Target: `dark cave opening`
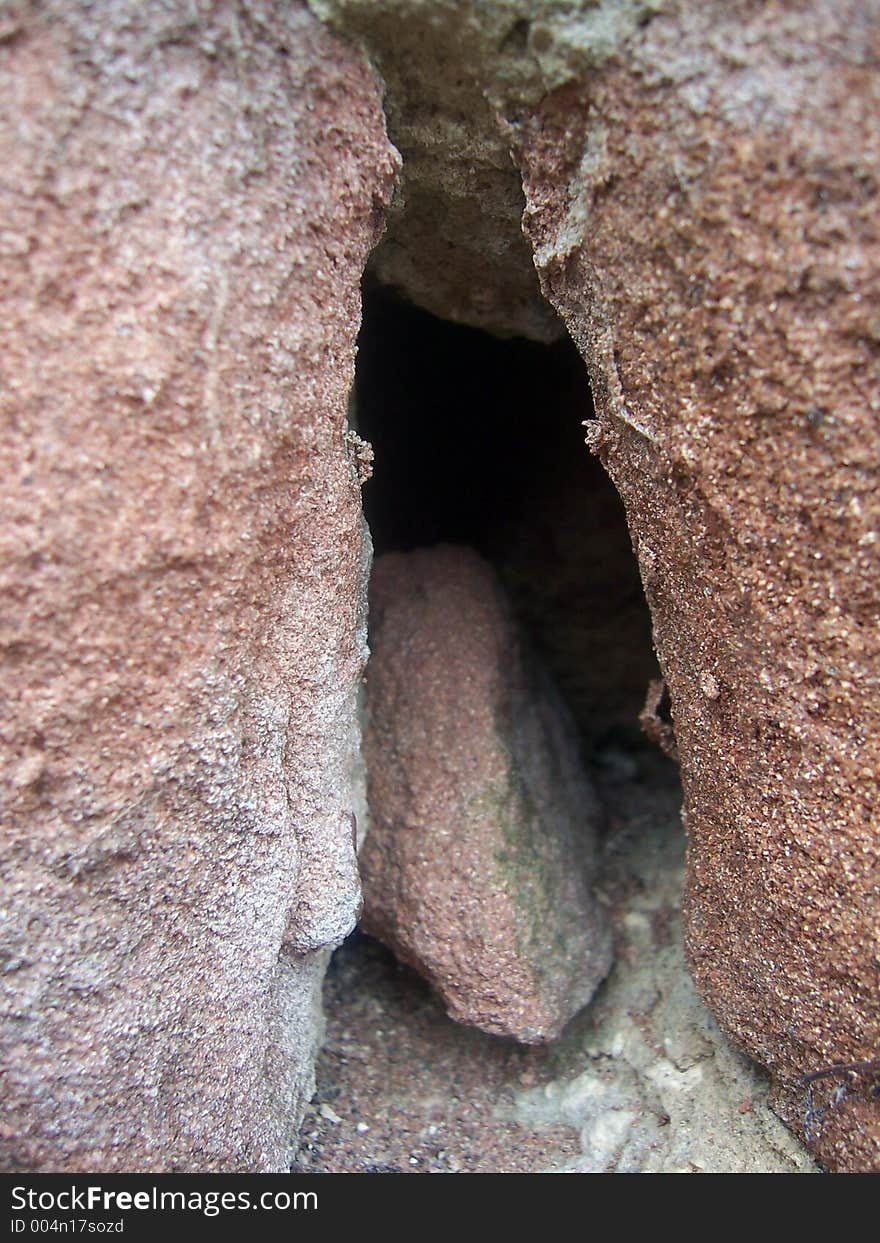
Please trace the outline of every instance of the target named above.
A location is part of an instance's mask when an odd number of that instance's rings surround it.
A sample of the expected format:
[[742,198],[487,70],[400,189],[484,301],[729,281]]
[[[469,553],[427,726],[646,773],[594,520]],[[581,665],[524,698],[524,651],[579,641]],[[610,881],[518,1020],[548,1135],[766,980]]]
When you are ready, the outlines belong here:
[[[361,856],[366,918],[333,958],[325,983],[327,1040],[317,1067],[317,1098],[294,1169],[371,1172],[490,1172],[560,1168],[583,1144],[578,1134],[602,1135],[608,1090],[626,1101],[641,1073],[616,1052],[621,1030],[643,1040],[643,996],[679,998],[685,966],[674,950],[682,880],[680,789],[675,765],[641,731],[638,720],[648,686],[657,676],[650,619],[620,500],[605,472],[586,447],[582,424],[593,412],[586,367],[567,338],[551,345],[492,336],[438,319],[375,283],[367,283],[352,410],[357,432],[374,447],[374,472],[361,494],[377,557],[442,544],[470,545],[492,565],[529,640],[523,648],[547,665],[574,716],[600,813],[591,824],[584,805],[574,804],[573,820],[595,868],[597,909],[613,928],[617,962],[587,1005],[573,1002],[586,956],[568,981],[571,1016],[551,1043],[527,1044],[452,1011],[443,989],[444,946],[453,940],[455,969],[469,989],[494,994],[499,975],[498,939],[516,944],[533,896],[520,906],[517,931],[493,924],[496,896],[511,894],[504,868],[510,799],[501,818],[501,868],[472,866],[467,810],[450,834],[433,783],[468,785],[472,734],[458,759],[421,777],[414,767],[395,767],[414,739],[404,729],[373,762],[369,746],[372,703],[381,675],[367,671],[364,703],[367,831]],[[598,1072],[599,1094],[578,1099],[576,1132],[554,1132],[571,1149],[552,1157],[519,1121],[499,1129],[498,1101],[525,1101],[536,1084],[549,1095]],[[542,918],[537,961],[563,963],[571,952],[563,927]],[[584,863],[576,847],[554,878],[554,906],[564,910],[571,896],[563,881]],[[373,591],[374,659],[401,660],[401,647],[383,648],[382,604],[377,601]],[[441,948],[413,960],[394,941],[402,926],[407,946],[424,933]],[[411,773],[423,782],[388,804],[387,768],[405,788]],[[561,831],[550,800],[540,808],[540,837]],[[399,917],[385,938],[375,912],[387,909],[389,889]],[[538,893],[543,882],[539,864],[515,898]],[[575,1157],[591,1169],[606,1169],[618,1155]],[[381,822],[389,807],[406,809],[390,833]],[[446,840],[436,853],[417,844],[431,836]],[[648,1118],[652,1146],[657,1125],[650,1110],[633,1111]],[[444,905],[456,913],[451,924],[436,914]],[[669,1012],[660,1010],[656,1030],[664,1034]],[[529,866],[544,857],[528,847]]]
[[568,337],[549,345],[517,338],[505,339],[440,319],[407,303],[371,280],[365,284],[363,325],[359,340],[354,410],[358,431],[375,449],[374,475],[364,487],[364,506],[377,555],[443,543],[469,544],[493,565],[533,646],[552,673],[577,721],[587,761],[634,766],[634,756],[649,747],[637,719],[649,681],[659,675],[651,639],[651,623],[620,499],[602,467],[586,448],[582,423],[593,414],[587,369]]

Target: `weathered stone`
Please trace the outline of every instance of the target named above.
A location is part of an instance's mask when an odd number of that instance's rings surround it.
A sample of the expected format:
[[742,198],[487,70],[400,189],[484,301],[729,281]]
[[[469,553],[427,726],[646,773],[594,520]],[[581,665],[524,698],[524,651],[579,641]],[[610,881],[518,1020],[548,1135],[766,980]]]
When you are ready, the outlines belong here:
[[467,548],[443,547],[378,558],[371,583],[371,659],[368,675],[368,722],[365,739],[371,823],[361,860],[365,899],[364,926],[435,983],[452,1017],[524,1042],[547,1042],[589,999],[610,965],[610,939],[591,890],[597,802],[580,764],[574,730],[549,680],[525,651],[489,565]]
[[509,138],[498,121],[514,119],[536,105],[547,91],[577,77],[615,53],[628,34],[657,7],[658,0],[605,0],[590,5],[562,4],[552,0],[308,0],[315,13],[366,44],[385,81],[389,131],[405,162],[385,241],[371,262],[378,276],[436,315],[498,333],[549,341],[562,335],[559,320],[541,296],[531,256],[520,226],[524,204],[521,179],[511,159]]
[[800,5],[748,6],[680,1],[631,38],[624,57],[549,98],[519,132],[528,204],[526,223],[545,291],[558,307],[590,366],[598,414],[588,437],[620,489],[633,533],[671,703],[684,787],[689,846],[687,945],[696,982],[727,1033],[775,1075],[780,1110],[832,1170],[880,1167],[880,1112],[871,1093],[877,1071],[828,1074],[816,1080],[810,1104],[801,1077],[836,1064],[871,1063],[879,1050],[877,781],[880,770],[880,657],[877,476],[880,292],[880,130],[880,5],[847,2]]
[[[382,132],[375,86],[357,55],[319,30],[296,3],[198,6],[49,0],[2,7],[4,217],[0,240],[6,343],[2,366],[4,758],[4,1164],[21,1168],[282,1168],[308,1081],[323,947],[347,929],[358,897],[351,850],[353,691],[362,659],[358,489],[367,453],[344,441],[344,408],[358,314],[357,281],[386,199],[394,159]],[[780,1108],[831,1169],[880,1165],[874,1072],[825,1073],[806,1102],[801,1078],[840,1063],[875,1065],[880,1039],[877,979],[878,576],[877,571],[878,117],[878,3],[758,6],[613,0],[587,5],[525,0],[312,0],[369,40],[388,77],[391,118],[412,170],[380,272],[435,311],[506,333],[552,336],[516,226],[521,192],[505,162],[512,145],[526,172],[529,230],[543,284],[589,361],[599,413],[589,435],[626,501],[669,689],[691,836],[687,943],[698,984],[728,1032],[777,1076]]]
[[385,136],[376,84],[364,61],[295,3],[188,5],[58,2],[4,6],[1,51],[3,201],[2,520],[3,792],[3,1168],[73,1170],[284,1169],[310,1085],[325,948],[350,929],[360,896],[351,839],[349,767],[358,741],[353,699],[364,659],[364,565],[358,475],[343,436],[359,314],[359,277],[388,199],[396,160]]

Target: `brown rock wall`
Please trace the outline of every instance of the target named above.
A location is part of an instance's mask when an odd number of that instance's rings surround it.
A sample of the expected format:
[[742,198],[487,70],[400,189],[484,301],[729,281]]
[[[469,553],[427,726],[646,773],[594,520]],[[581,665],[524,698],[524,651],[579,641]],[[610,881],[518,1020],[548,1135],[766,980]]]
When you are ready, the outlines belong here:
[[359,489],[344,437],[363,267],[387,202],[397,160],[384,135],[378,88],[365,63],[296,4],[177,6],[109,2],[6,5],[0,54],[2,203],[2,541],[0,591],[3,706],[3,1061],[6,1072],[1,1164],[14,1169],[283,1169],[310,1084],[324,949],[351,928],[359,895],[350,831],[350,757],[357,744],[353,696],[365,657],[364,576]]
[[[730,1036],[775,1073],[784,1115],[800,1131],[807,1106],[798,1077],[833,1063],[876,1059],[880,1050],[878,925],[880,868],[877,815],[880,652],[877,546],[880,282],[878,76],[880,13],[876,4],[676,4],[670,4],[602,71],[550,97],[519,134],[528,205],[525,218],[545,292],[559,308],[590,366],[598,413],[587,434],[623,496],[653,617],[656,644],[670,693],[685,794],[688,853],[687,943],[697,984]],[[831,1168],[871,1168],[880,1164],[880,1110],[869,1092],[877,1077],[866,1073],[820,1079],[805,1133]]]

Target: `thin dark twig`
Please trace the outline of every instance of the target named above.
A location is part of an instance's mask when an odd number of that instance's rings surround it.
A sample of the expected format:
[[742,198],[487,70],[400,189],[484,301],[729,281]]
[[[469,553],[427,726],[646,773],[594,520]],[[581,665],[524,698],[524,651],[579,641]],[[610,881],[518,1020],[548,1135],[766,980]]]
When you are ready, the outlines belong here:
[[[834,1076],[867,1075],[880,1074],[880,1058],[871,1060],[832,1064],[802,1075],[797,1082],[805,1091],[803,1129],[808,1142],[815,1141],[828,1111],[840,1105],[848,1096],[846,1081],[836,1088],[828,1105],[824,1106],[817,1105],[814,1100],[814,1088],[817,1081]],[[871,1094],[876,1095],[876,1087]]]
[[798,1084],[805,1087],[822,1078],[848,1073],[880,1073],[880,1058],[863,1061],[847,1063],[836,1063],[805,1074],[798,1079]]

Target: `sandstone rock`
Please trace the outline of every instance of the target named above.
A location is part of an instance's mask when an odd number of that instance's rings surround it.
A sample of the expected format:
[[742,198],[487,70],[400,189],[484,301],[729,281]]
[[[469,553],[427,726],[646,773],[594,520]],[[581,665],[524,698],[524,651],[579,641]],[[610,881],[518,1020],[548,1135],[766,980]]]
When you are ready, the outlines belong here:
[[[0,36],[4,183],[0,259],[7,347],[2,361],[4,761],[4,1165],[16,1168],[282,1168],[309,1079],[324,947],[349,927],[358,896],[351,844],[354,690],[363,659],[363,564],[358,487],[367,458],[343,436],[362,268],[389,196],[394,157],[382,131],[377,86],[361,60],[292,3],[199,6],[48,0],[4,6]],[[684,781],[690,847],[687,943],[697,983],[728,1033],[776,1075],[781,1110],[831,1169],[880,1165],[880,1128],[870,1069],[820,1076],[808,1101],[801,1078],[839,1063],[874,1065],[880,1041],[877,978],[878,573],[877,568],[878,114],[878,3],[759,6],[611,0],[588,6],[505,0],[477,9],[471,0],[312,0],[370,42],[389,79],[389,109],[413,170],[380,271],[434,310],[502,332],[553,335],[515,228],[521,197],[506,162],[510,145],[526,175],[527,226],[544,290],[563,315],[590,366],[598,413],[589,437],[623,494],[652,611]],[[512,781],[499,747],[495,774]]]
[[453,1018],[526,1043],[550,1040],[589,999],[610,965],[610,938],[591,890],[597,802],[579,763],[572,726],[550,683],[524,649],[490,567],[468,548],[443,547],[378,558],[371,583],[371,658],[368,674],[368,722],[365,739],[371,826],[361,857],[365,902],[363,925],[434,982]]
[[[404,166],[386,237],[371,265],[380,277],[435,314],[479,327],[548,340],[560,335],[560,321],[542,297],[527,244],[519,224],[524,205],[520,177],[511,162],[486,94],[487,68],[519,16],[508,3],[475,5],[472,0],[382,0],[309,0],[317,15],[366,43],[386,85],[385,101],[391,137],[403,156]],[[503,56],[515,73],[522,65],[516,38]]]
[[663,0],[607,0],[587,5],[536,0],[308,0],[314,13],[366,45],[383,77],[390,135],[404,158],[402,176],[389,221],[388,235],[370,262],[378,276],[436,315],[498,333],[551,341],[562,335],[561,323],[541,295],[530,253],[520,226],[524,203],[520,176],[510,157],[510,141],[504,123],[527,113],[550,91],[606,61]]
[[680,753],[688,834],[687,946],[696,982],[727,1033],[775,1076],[780,1110],[830,1169],[880,1168],[880,1121],[871,1069],[822,1077],[810,1104],[801,1077],[835,1064],[871,1063],[879,1050],[877,781],[880,770],[880,657],[877,476],[880,292],[878,85],[880,6],[847,2],[753,7],[677,2],[632,37],[624,54],[584,82],[553,93],[519,132],[528,204],[526,224],[545,291],[562,313],[590,368],[598,414],[588,437],[619,487],[635,540]]
[[0,279],[3,299],[2,456],[3,859],[2,1026],[4,1081],[3,1169],[284,1170],[311,1079],[325,948],[351,928],[359,896],[351,838],[349,765],[357,746],[355,692],[364,659],[364,560],[358,479],[343,436],[359,314],[358,281],[389,195],[396,160],[384,134],[377,86],[364,61],[295,3],[188,5],[58,2],[4,7],[0,68],[5,105],[0,144],[4,176]]

